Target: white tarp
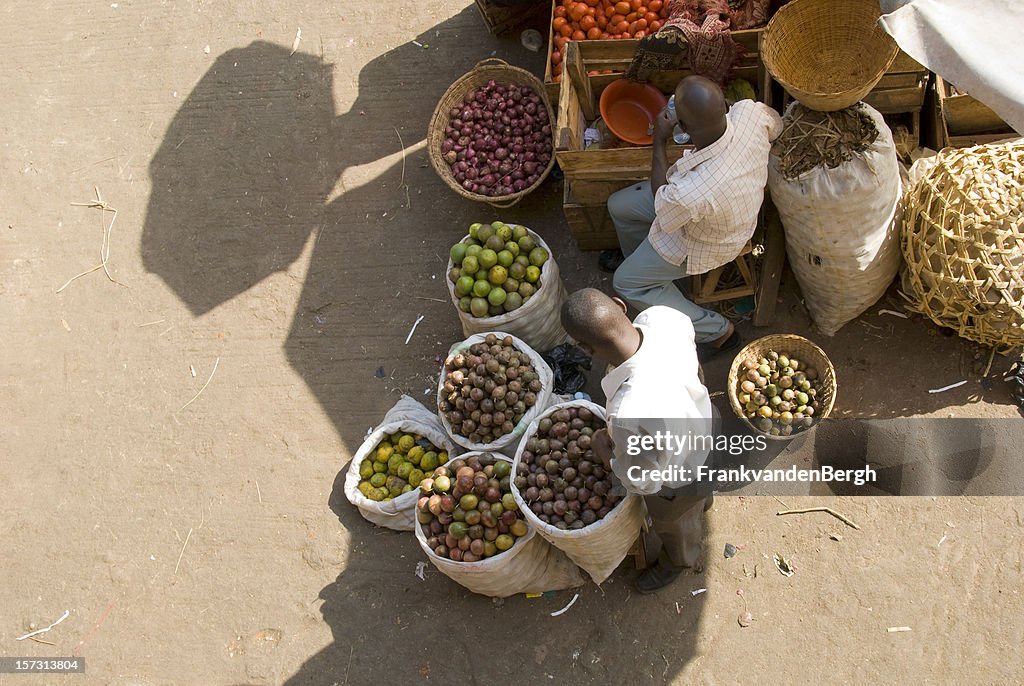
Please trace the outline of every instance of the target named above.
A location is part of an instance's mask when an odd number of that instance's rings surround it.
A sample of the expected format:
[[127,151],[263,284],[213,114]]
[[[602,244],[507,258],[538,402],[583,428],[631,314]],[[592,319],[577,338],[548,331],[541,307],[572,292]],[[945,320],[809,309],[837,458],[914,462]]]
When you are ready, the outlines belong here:
[[1024,25],[1024,3],[1019,0],[880,0],[882,11],[886,13],[880,20],[883,27],[905,52],[927,68],[989,107],[1019,133],[1024,133],[1024,42],[1020,33]]

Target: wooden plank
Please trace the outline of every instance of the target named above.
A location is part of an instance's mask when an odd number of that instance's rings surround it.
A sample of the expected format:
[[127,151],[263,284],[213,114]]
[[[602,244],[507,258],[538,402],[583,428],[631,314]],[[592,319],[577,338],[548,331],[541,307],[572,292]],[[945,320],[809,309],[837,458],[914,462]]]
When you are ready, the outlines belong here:
[[567,80],[564,88],[560,90],[556,117],[554,142],[557,161],[559,151],[568,151],[581,150],[583,146],[583,133],[585,126],[584,117],[572,82]]
[[[641,178],[647,178],[650,173],[653,150],[652,146],[630,146],[621,148],[601,149],[556,153],[559,165],[569,178],[578,173],[581,178],[590,178],[598,181],[603,178],[608,180],[636,178],[635,174],[646,174]],[[681,157],[685,149],[692,147],[672,144],[667,149],[669,163],[673,164]]]
[[771,325],[774,319],[779,287],[786,256],[785,237],[780,217],[770,197],[766,195],[763,207],[764,241],[765,252],[762,261],[756,296],[756,303],[753,319],[753,325],[759,327]]
[[589,122],[596,118],[597,114],[595,95],[591,89],[591,83],[586,71],[580,52],[578,41],[570,41],[566,47],[566,53],[563,59],[563,81],[570,80],[575,94],[575,98],[585,118]]
[[928,70],[902,50],[900,50],[893,63],[887,71],[887,73],[916,72],[916,73],[927,74]]

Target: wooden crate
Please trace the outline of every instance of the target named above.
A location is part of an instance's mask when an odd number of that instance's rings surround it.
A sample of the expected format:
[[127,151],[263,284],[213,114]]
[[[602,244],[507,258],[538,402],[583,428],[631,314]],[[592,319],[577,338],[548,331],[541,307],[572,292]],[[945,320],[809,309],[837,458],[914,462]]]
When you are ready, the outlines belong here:
[[[588,69],[601,71],[611,69],[619,73],[600,76],[604,83],[601,87],[620,77],[630,64],[640,42],[639,38],[603,40],[569,41],[579,45],[584,62],[588,64]],[[545,65],[544,84],[551,102],[556,104],[559,100],[561,82],[555,82],[551,66],[551,56],[554,46],[553,22],[555,9],[558,4],[557,0],[553,0],[551,7],[551,20],[548,27],[549,32]],[[733,39],[747,51],[747,60],[753,55],[759,55],[759,40],[764,28],[730,32]],[[563,58],[563,81],[565,67]]]
[[941,112],[945,121],[948,133],[953,136],[970,135],[981,133],[1006,131],[1008,127],[1001,117],[984,104],[967,94],[956,92],[951,84],[936,74],[935,81],[936,94]]
[[908,112],[920,112],[924,102],[929,73],[925,68],[901,50],[891,66],[872,90],[863,100],[882,114],[890,114]]
[[485,0],[475,0],[476,5],[480,12],[485,24],[493,35],[502,35],[526,23],[543,12],[545,8],[542,4],[535,2],[527,2],[519,5],[508,7],[502,7]]
[[[1002,141],[1019,135],[1000,120],[1001,128],[984,130],[976,132],[963,132],[955,133],[950,130],[945,109],[949,101],[944,94],[950,94],[949,84],[936,74],[929,88],[925,109],[924,139],[927,147],[937,150],[947,147],[959,148]],[[986,115],[975,114],[974,120],[954,117],[962,126],[965,121],[976,121],[987,127],[994,121]],[[962,115],[966,111],[980,112],[975,106],[961,99],[953,108],[963,108],[957,113]],[[967,98],[971,96],[954,96],[958,98]]]

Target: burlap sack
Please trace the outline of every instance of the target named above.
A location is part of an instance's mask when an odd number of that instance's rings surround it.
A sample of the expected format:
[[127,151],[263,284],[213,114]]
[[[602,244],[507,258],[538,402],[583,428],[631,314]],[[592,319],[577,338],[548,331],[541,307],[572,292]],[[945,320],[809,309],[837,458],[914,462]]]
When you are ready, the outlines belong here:
[[386,414],[381,424],[374,429],[363,442],[350,462],[344,485],[344,492],[349,502],[356,506],[364,518],[373,523],[390,529],[406,531],[412,530],[415,522],[415,510],[419,489],[414,489],[391,500],[378,502],[369,499],[358,490],[360,479],[359,468],[362,461],[374,451],[386,435],[398,431],[409,432],[423,436],[439,449],[448,451],[450,460],[461,450],[454,444],[435,414],[411,397],[403,395]]
[[[529,529],[526,535],[518,539],[510,549],[494,556],[475,562],[458,562],[437,556],[427,545],[427,537],[419,524],[414,527],[417,540],[430,561],[440,572],[472,592],[491,597],[506,597],[522,593],[540,593],[550,590],[560,590],[582,585],[583,579],[578,568],[562,553],[537,534],[536,529],[527,522]],[[481,453],[477,451],[459,455],[464,459]],[[509,457],[492,452],[496,458],[511,462]]]
[[[560,321],[560,310],[567,296],[566,290],[560,276],[559,269],[551,250],[541,237],[525,226],[538,245],[548,252],[549,258],[541,267],[540,287],[527,303],[514,311],[492,317],[478,318],[458,308],[459,298],[455,293],[454,286],[449,280],[447,289],[459,315],[465,337],[482,332],[503,331],[520,338],[537,351],[545,352],[566,341],[568,337]],[[446,273],[455,266],[449,257]],[[469,238],[468,233],[462,240]],[[507,224],[514,228],[516,224]]]
[[[579,530],[563,530],[545,523],[533,512],[513,482],[511,489],[514,498],[531,526],[536,528],[540,535],[557,548],[565,552],[571,560],[588,573],[595,583],[600,584],[609,577],[626,556],[639,535],[645,518],[645,510],[642,497],[628,493],[606,517]],[[607,419],[604,409],[593,403],[581,400],[574,400],[552,405],[530,423],[519,444],[513,466],[513,474],[517,474],[520,461],[527,442],[536,432],[541,419],[560,409],[576,407],[588,409],[603,420]]]
[[[438,408],[438,415],[445,431],[458,444],[469,450],[488,452],[498,452],[510,457],[514,454],[520,438],[530,422],[542,412],[551,401],[553,378],[551,369],[536,351],[516,336],[512,335],[514,345],[519,351],[528,355],[541,382],[542,388],[533,407],[529,408],[512,432],[488,444],[475,444],[466,437],[454,433],[448,420]],[[484,340],[489,333],[493,333],[500,338],[511,335],[506,332],[490,331],[473,335],[463,341],[452,346],[449,352],[449,358]],[[437,401],[439,405],[443,395],[443,388],[447,375],[443,366],[438,383]]]
[[809,312],[818,328],[828,336],[834,335],[841,327],[861,314],[884,294],[896,275],[901,261],[898,226],[902,218],[900,170],[891,132],[880,113],[867,105],[860,103],[879,131],[878,137],[867,149],[832,170],[820,165],[792,180],[786,180],[779,171],[778,160],[774,155],[770,158],[768,187],[785,229],[787,254]]

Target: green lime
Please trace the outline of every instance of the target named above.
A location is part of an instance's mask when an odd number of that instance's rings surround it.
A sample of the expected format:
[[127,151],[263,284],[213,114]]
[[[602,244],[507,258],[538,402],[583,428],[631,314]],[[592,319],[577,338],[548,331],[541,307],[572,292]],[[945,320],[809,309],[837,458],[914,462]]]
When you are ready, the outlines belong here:
[[536,266],[531,266],[526,269],[526,273],[525,278],[527,282],[531,283],[535,283],[539,280],[540,276],[540,268]]
[[466,256],[478,257],[481,252],[482,252],[483,248],[480,244],[473,244],[468,246],[466,252]]
[[485,298],[473,297],[471,302],[470,311],[473,316],[480,318],[488,316],[489,303]]
[[517,309],[523,305],[523,299],[518,292],[512,292],[507,295],[504,305],[504,309],[509,312]]
[[485,243],[485,247],[495,251],[496,252],[501,250],[504,248],[505,242],[498,236],[496,235],[489,238]]
[[530,262],[528,254],[521,254],[515,257],[515,263],[521,264],[524,268],[530,266]]
[[497,263],[504,268],[508,268],[513,264],[515,256],[508,250],[502,250],[497,253]]
[[471,275],[477,273],[480,269],[480,264],[477,257],[467,255],[462,262],[462,267],[463,273]]
[[460,242],[452,246],[450,250],[450,254],[453,264],[457,265],[460,264],[466,255],[468,246],[465,244]]
[[489,269],[487,278],[490,283],[495,286],[501,285],[508,279],[508,273],[506,268],[499,265],[495,265]]
[[481,269],[488,270],[496,264],[497,264],[497,253],[488,248],[482,251],[478,259],[478,264]]
[[494,288],[489,293],[487,297],[489,303],[494,306],[499,306],[504,304],[508,294],[502,289],[498,288]]
[[508,252],[512,255],[513,259],[520,254],[520,248],[518,243],[514,241],[507,241],[503,249]]
[[368,458],[363,460],[360,464],[359,474],[362,479],[367,479],[371,478],[374,473],[373,467],[374,461]]
[[464,295],[466,296],[461,297],[459,301],[458,306],[460,310],[467,313],[471,311],[471,306],[472,298],[468,295]]
[[546,250],[540,247],[536,247],[529,252],[529,256],[531,264],[538,267],[542,266],[547,260],[549,256]]
[[472,276],[467,275],[459,278],[455,285],[455,292],[459,297],[464,296],[470,293],[473,287],[475,280]]
[[507,225],[508,224],[504,224],[500,227],[496,228],[496,235],[500,237],[503,243],[511,240],[513,235],[513,228]]
[[512,278],[508,278],[502,285],[505,291],[509,293],[517,292],[520,285],[520,281]]
[[495,234],[495,229],[490,226],[486,225],[482,225],[478,230],[476,238],[481,244],[485,244],[487,240]]
[[474,297],[485,298],[493,288],[489,282],[483,279],[479,279],[473,285],[472,290]]
[[526,228],[520,225],[516,225],[513,229],[513,240],[518,241],[527,236],[528,236],[528,232]]
[[524,301],[531,296],[537,291],[534,286],[528,282],[522,282],[519,287],[518,293],[523,297]]
[[517,240],[519,244],[520,248],[523,253],[527,254],[534,249],[537,245],[535,240],[531,235],[527,235],[522,238]]
[[481,228],[482,224],[478,223],[474,223],[470,225],[468,232],[472,239],[477,239],[479,229]]

